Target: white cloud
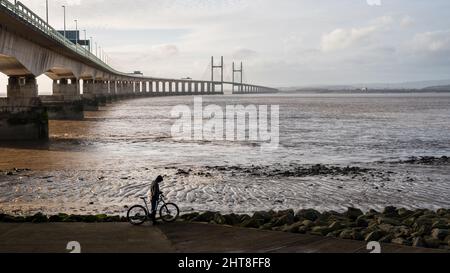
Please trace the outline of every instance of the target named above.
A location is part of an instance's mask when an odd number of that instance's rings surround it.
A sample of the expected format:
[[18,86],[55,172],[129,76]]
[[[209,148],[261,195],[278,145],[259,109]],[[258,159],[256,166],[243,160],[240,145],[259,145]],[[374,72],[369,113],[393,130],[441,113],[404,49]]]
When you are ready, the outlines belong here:
[[389,16],[383,16],[373,20],[372,24],[366,27],[359,27],[347,29],[339,28],[334,30],[329,33],[323,35],[321,42],[321,49],[326,52],[340,50],[349,48],[353,46],[361,45],[362,43],[370,41],[370,40],[375,33],[389,26],[393,22],[393,18]]
[[401,20],[400,23],[401,27],[405,27],[404,28],[412,26],[414,23],[414,19],[412,17],[408,16],[404,16]]
[[446,30],[444,31],[440,31],[428,32],[416,34],[413,40],[413,48],[417,51],[435,52],[450,51],[450,30]]
[[368,38],[376,31],[376,27],[367,27],[365,28],[354,28],[349,30],[338,28],[329,33],[324,35],[322,38],[321,46],[322,50],[326,52],[349,48],[350,47]]
[[179,50],[177,46],[176,45],[168,44],[162,44],[164,45],[160,45],[152,46],[151,51],[154,55],[158,57],[165,58],[173,57],[179,54]]
[[252,58],[257,56],[259,54],[255,51],[247,48],[238,48],[240,49],[236,49],[232,54],[233,58],[236,59],[247,59]]

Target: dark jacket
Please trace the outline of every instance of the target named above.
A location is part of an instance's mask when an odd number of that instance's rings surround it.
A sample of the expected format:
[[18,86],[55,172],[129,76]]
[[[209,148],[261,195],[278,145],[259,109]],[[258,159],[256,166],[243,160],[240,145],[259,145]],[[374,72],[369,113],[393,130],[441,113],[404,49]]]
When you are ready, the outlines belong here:
[[152,182],[151,187],[151,198],[154,199],[159,199],[160,191],[159,183],[155,181]]

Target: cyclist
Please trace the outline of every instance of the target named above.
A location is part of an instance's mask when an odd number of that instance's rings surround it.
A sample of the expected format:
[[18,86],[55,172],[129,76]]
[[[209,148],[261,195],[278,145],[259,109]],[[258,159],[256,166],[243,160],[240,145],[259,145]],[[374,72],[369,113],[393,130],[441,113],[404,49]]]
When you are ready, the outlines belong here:
[[163,177],[160,175],[152,182],[150,191],[151,207],[151,219],[154,225],[158,224],[157,223],[156,218],[157,207],[160,196],[162,193],[160,190],[159,184],[163,182]]

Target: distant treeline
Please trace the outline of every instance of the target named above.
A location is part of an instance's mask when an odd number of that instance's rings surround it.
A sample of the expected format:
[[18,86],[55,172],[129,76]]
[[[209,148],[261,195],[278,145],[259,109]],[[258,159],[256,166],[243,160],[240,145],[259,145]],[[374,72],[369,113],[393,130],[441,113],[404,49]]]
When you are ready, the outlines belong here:
[[315,89],[310,89],[288,90],[281,90],[280,93],[302,93],[325,94],[375,94],[404,93],[450,93],[450,88],[448,89],[376,89],[362,90],[358,89],[352,90],[337,90]]

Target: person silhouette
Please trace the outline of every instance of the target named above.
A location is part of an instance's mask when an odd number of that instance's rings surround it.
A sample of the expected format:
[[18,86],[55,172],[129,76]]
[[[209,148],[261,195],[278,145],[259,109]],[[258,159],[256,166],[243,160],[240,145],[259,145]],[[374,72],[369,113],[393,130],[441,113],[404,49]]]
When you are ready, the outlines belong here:
[[163,181],[163,177],[160,175],[152,182],[150,190],[151,208],[151,219],[154,225],[156,225],[157,224],[156,217],[158,203],[160,196],[162,193],[160,190],[160,186],[159,186]]

